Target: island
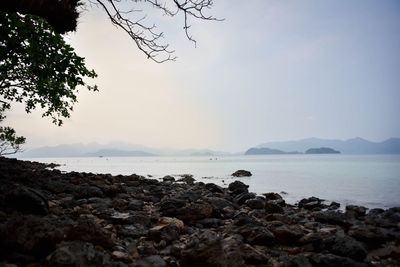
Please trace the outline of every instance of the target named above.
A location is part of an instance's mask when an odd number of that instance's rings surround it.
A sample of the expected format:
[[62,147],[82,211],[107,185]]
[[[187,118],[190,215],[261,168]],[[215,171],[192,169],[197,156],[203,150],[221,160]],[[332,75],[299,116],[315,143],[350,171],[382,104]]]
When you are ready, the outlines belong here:
[[292,152],[286,152],[281,150],[268,148],[264,147],[261,147],[259,148],[254,147],[249,149],[245,152],[245,155],[271,155],[290,154],[301,154],[301,153],[296,151]]
[[305,154],[339,154],[342,152],[333,149],[331,148],[325,147],[321,147],[319,148],[311,148],[306,151]]

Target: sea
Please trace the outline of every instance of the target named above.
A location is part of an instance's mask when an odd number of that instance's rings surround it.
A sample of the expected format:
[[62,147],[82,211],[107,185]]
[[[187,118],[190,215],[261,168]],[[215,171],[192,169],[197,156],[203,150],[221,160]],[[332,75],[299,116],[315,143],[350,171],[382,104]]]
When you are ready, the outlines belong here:
[[[160,179],[167,175],[178,176],[184,174],[192,174],[196,180],[206,183],[214,183],[221,186],[227,187],[229,183],[239,180],[249,185],[249,190],[258,194],[273,192],[280,193],[288,203],[294,204],[303,198],[314,196],[330,201],[340,202],[342,208],[348,205],[360,205],[370,208],[387,208],[400,206],[400,155],[345,155],[341,154],[315,155],[299,154],[301,155],[212,156],[115,157],[53,158],[35,158],[31,160],[47,163],[55,163],[60,164],[59,170],[66,172],[72,171],[129,175],[134,174],[142,175],[152,179]],[[236,178],[230,175],[238,169],[248,170],[252,173],[251,177]]]

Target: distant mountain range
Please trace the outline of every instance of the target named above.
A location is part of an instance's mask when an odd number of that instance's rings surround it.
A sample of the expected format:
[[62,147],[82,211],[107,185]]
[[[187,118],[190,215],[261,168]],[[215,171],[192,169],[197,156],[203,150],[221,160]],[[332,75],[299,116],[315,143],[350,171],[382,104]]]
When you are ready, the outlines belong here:
[[84,144],[80,143],[72,144],[65,144],[54,146],[49,146],[30,149],[16,155],[17,157],[22,158],[49,157],[49,158],[58,157],[123,157],[146,156],[219,156],[247,154],[253,155],[264,154],[299,154],[304,153],[311,148],[329,148],[339,151],[343,154],[400,154],[400,138],[391,138],[382,142],[372,142],[358,137],[347,140],[336,140],[313,138],[304,139],[295,141],[273,142],[264,143],[249,149],[245,152],[235,154],[207,149],[189,149],[181,150],[166,148],[153,148],[140,145],[118,142],[111,143],[106,145],[95,143]]
[[160,149],[137,145],[119,142],[107,144],[106,145],[95,143],[83,144],[79,143],[73,144],[65,144],[54,146],[48,146],[30,149],[18,154],[17,157],[24,158],[47,157],[51,158],[56,157],[130,157],[141,156],[139,157],[148,156],[217,156],[230,154],[225,152],[209,150],[210,149],[194,149],[178,150],[166,148]]
[[311,148],[318,148],[325,147],[340,151],[343,154],[400,154],[400,138],[391,138],[386,140],[382,142],[375,142],[369,141],[359,137],[346,140],[335,140],[314,138],[310,138],[294,141],[270,142],[261,144],[256,147],[251,149],[263,149],[267,148],[273,150],[280,150],[285,153],[287,153],[283,151],[295,151],[304,152]]

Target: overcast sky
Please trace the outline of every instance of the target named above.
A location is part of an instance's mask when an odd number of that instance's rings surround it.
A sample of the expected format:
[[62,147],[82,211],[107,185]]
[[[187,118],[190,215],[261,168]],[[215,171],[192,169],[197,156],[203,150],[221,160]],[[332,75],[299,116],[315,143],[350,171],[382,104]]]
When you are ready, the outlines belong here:
[[215,6],[209,13],[226,19],[222,22],[193,22],[191,30],[198,43],[196,47],[184,37],[182,18],[171,20],[149,13],[148,22],[155,20],[178,57],[176,62],[157,64],[147,59],[124,33],[111,25],[99,9],[82,13],[77,32],[66,37],[80,55],[86,58],[87,65],[95,69],[99,76],[95,81],[101,92],[92,93],[82,89],[71,118],[61,127],[54,126],[49,119],[41,118],[40,113],[26,114],[18,105],[9,113],[7,123],[15,127],[17,131],[27,137],[27,147],[82,142],[106,142],[120,141],[156,147],[189,148],[207,148],[231,151],[239,151],[266,141],[285,140],[313,137],[344,139],[359,136],[376,141],[400,135],[400,2],[385,0],[319,1],[215,0]]

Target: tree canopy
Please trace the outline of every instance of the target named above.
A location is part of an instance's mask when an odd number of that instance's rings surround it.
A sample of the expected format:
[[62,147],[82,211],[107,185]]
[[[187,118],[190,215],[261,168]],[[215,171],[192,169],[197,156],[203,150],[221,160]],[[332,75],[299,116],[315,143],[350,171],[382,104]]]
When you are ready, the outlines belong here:
[[[12,102],[24,103],[26,112],[30,112],[39,106],[43,111],[43,116],[50,116],[55,124],[62,125],[62,118],[68,118],[77,99],[77,93],[80,86],[85,86],[90,90],[97,90],[97,86],[93,86],[85,84],[85,78],[96,78],[96,73],[85,66],[84,58],[77,55],[72,47],[66,43],[61,35],[55,32],[44,19],[30,15],[21,15],[17,13],[7,13],[1,12],[0,19],[0,122],[4,120],[6,111],[10,108]],[[25,139],[16,136],[15,131],[9,127],[0,127],[0,155],[5,153],[2,148],[8,147],[7,151],[13,150],[17,151]]]

